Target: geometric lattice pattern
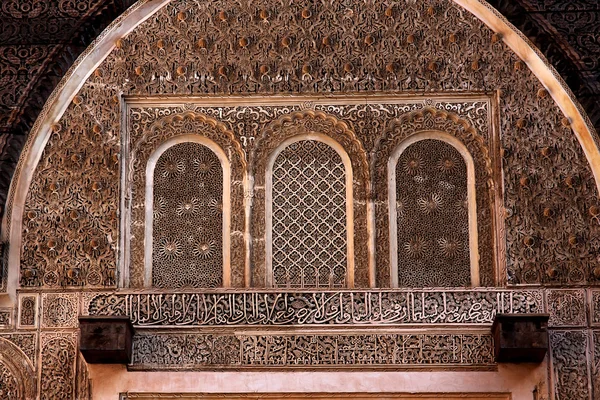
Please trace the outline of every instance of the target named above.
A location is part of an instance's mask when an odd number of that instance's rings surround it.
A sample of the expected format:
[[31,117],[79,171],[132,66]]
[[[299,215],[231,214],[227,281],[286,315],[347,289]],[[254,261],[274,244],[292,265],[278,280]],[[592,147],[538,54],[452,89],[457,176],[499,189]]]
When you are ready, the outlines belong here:
[[396,199],[397,221],[398,281],[399,287],[453,287],[470,286],[470,267],[467,189],[467,171],[465,161],[459,152],[451,145],[439,140],[428,139],[419,141],[411,145],[400,155],[396,167]]
[[223,264],[223,218],[222,214],[223,172],[220,161],[215,154],[207,147],[197,143],[189,142],[172,146],[161,155],[156,165],[154,174],[153,213],[153,240],[152,285],[158,288],[212,288],[222,286]]
[[274,287],[312,288],[319,287],[345,287],[347,263],[346,196],[345,168],[339,154],[330,146],[320,141],[304,140],[290,144],[278,155],[273,166],[272,197],[272,267]]

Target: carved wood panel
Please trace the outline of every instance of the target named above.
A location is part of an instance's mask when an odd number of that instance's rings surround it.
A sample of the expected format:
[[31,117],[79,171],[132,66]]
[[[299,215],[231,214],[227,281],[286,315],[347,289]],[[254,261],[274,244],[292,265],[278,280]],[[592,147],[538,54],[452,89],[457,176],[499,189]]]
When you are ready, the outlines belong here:
[[398,287],[467,287],[471,285],[471,264],[469,254],[469,220],[467,192],[467,165],[461,154],[451,145],[441,140],[425,139],[409,145],[400,155],[395,166],[396,191],[395,196],[397,239],[397,261]]
[[202,288],[221,287],[223,283],[223,168],[219,159],[212,150],[202,144],[189,142],[174,145],[165,151],[158,160],[154,171],[153,188],[152,248],[145,251],[152,251],[152,286],[158,288]]

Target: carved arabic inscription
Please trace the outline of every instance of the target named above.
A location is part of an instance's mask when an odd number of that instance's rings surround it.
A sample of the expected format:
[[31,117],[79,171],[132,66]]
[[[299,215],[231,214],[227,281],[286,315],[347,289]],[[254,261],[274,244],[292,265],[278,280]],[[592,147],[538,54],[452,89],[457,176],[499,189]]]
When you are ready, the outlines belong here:
[[84,309],[91,315],[127,315],[135,326],[221,326],[244,325],[382,325],[405,324],[491,324],[496,313],[538,313],[543,311],[541,291],[509,291],[493,290],[489,291],[388,291],[380,292],[358,291],[322,292],[250,292],[170,293],[162,294],[140,293],[99,293],[91,298]]

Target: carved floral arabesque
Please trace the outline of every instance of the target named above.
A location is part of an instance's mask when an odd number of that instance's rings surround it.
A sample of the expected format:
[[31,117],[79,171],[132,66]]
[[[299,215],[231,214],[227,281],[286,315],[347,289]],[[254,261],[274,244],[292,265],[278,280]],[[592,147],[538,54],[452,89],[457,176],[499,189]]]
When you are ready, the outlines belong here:
[[90,114],[111,116],[119,98],[107,97],[110,89],[95,85],[93,88],[89,86],[75,98],[60,122],[53,126],[53,138],[45,149],[46,156],[39,162],[37,175],[28,192],[27,209],[23,217],[23,240],[20,283],[26,287],[47,286],[113,286],[116,281],[116,245],[118,238],[119,158],[119,119],[90,118]]
[[32,333],[12,333],[10,334],[1,334],[0,338],[5,339],[15,344],[29,359],[33,364],[35,361],[36,349],[36,345],[37,339],[36,335]]
[[550,315],[549,322],[549,326],[554,327],[563,327],[568,326],[572,327],[579,326],[587,326],[587,315],[588,309],[586,305],[586,295],[584,290],[562,290],[558,289],[548,291],[547,296],[548,312]]
[[78,353],[77,358],[76,372],[75,379],[75,386],[76,394],[75,399],[80,400],[91,400],[91,382],[89,378],[89,373],[86,362],[81,353]]
[[35,296],[23,296],[20,300],[19,326],[24,327],[32,327],[35,325],[36,317],[37,310],[36,309],[37,301]]
[[[392,3],[382,2],[318,3],[306,8],[297,3],[221,1],[198,4],[177,0],[166,6],[118,42],[115,49],[89,79],[61,119],[42,156],[26,203],[23,235],[21,284],[25,286],[113,286],[116,260],[113,247],[117,236],[117,218],[103,218],[117,213],[119,113],[118,95],[207,94],[373,92],[385,90],[425,92],[500,89],[500,109],[507,211],[507,243],[510,283],[577,283],[596,282],[600,273],[595,253],[599,213],[596,188],[587,163],[575,136],[563,124],[561,112],[524,64],[477,19],[449,0]],[[79,161],[75,150],[83,145],[87,149]],[[564,201],[554,203],[551,199],[560,192]]]
[[0,395],[7,399],[24,400],[28,400],[36,398],[36,393],[37,381],[34,368],[31,363],[19,348],[5,337],[0,337]]
[[588,374],[588,331],[580,330],[578,331],[550,331],[550,346],[552,353],[552,357],[553,371],[555,383],[555,400],[589,399]]
[[589,301],[591,301],[591,325],[596,326],[600,325],[600,291],[598,290],[592,290],[590,293]]
[[587,362],[591,364],[592,382],[592,394],[593,398],[600,396],[600,331],[592,331],[592,335],[593,345],[592,344],[593,355],[590,361]]
[[59,293],[61,294],[44,293],[42,296],[42,328],[54,328],[58,327],[63,328],[68,327],[73,328],[77,327],[78,323],[77,317],[78,313],[78,294],[74,293]]
[[156,326],[169,327],[192,326],[233,326],[254,325],[258,326],[281,325],[351,326],[360,325],[380,326],[403,324],[491,324],[496,313],[543,313],[542,291],[505,291],[501,290],[481,291],[397,291],[285,292],[262,292],[144,293],[91,293],[86,296],[83,305],[84,314],[95,316],[128,316],[136,327]]
[[172,369],[250,368],[254,367],[271,368],[359,368],[364,369],[382,367],[400,368],[405,367],[464,367],[489,369],[494,366],[492,339],[489,334],[324,334],[260,334],[254,335],[181,333],[177,334],[144,332],[134,336],[132,365],[128,368],[135,370]]
[[12,311],[10,310],[0,310],[0,327],[4,327],[5,328],[10,326],[11,325],[11,321]]
[[7,399],[12,398],[17,399],[21,396],[19,396],[17,379],[11,372],[1,361],[0,363],[0,396]]
[[75,375],[76,347],[77,333],[46,333],[41,336],[41,370],[40,391],[42,400],[70,400],[74,398],[75,383],[74,379]]

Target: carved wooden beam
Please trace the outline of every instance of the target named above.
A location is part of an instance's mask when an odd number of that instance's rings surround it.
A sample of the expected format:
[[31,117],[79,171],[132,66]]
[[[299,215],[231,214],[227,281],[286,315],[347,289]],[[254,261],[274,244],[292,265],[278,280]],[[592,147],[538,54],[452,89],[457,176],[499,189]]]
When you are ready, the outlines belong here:
[[79,317],[80,331],[80,335],[79,339],[81,352],[86,361],[91,364],[97,363],[112,364],[126,364],[130,363],[132,353],[133,325],[128,317]]
[[496,362],[510,362],[514,363],[529,362],[537,363],[542,362],[548,349],[548,326],[549,314],[497,314],[492,327],[492,333],[494,340],[494,346]]

